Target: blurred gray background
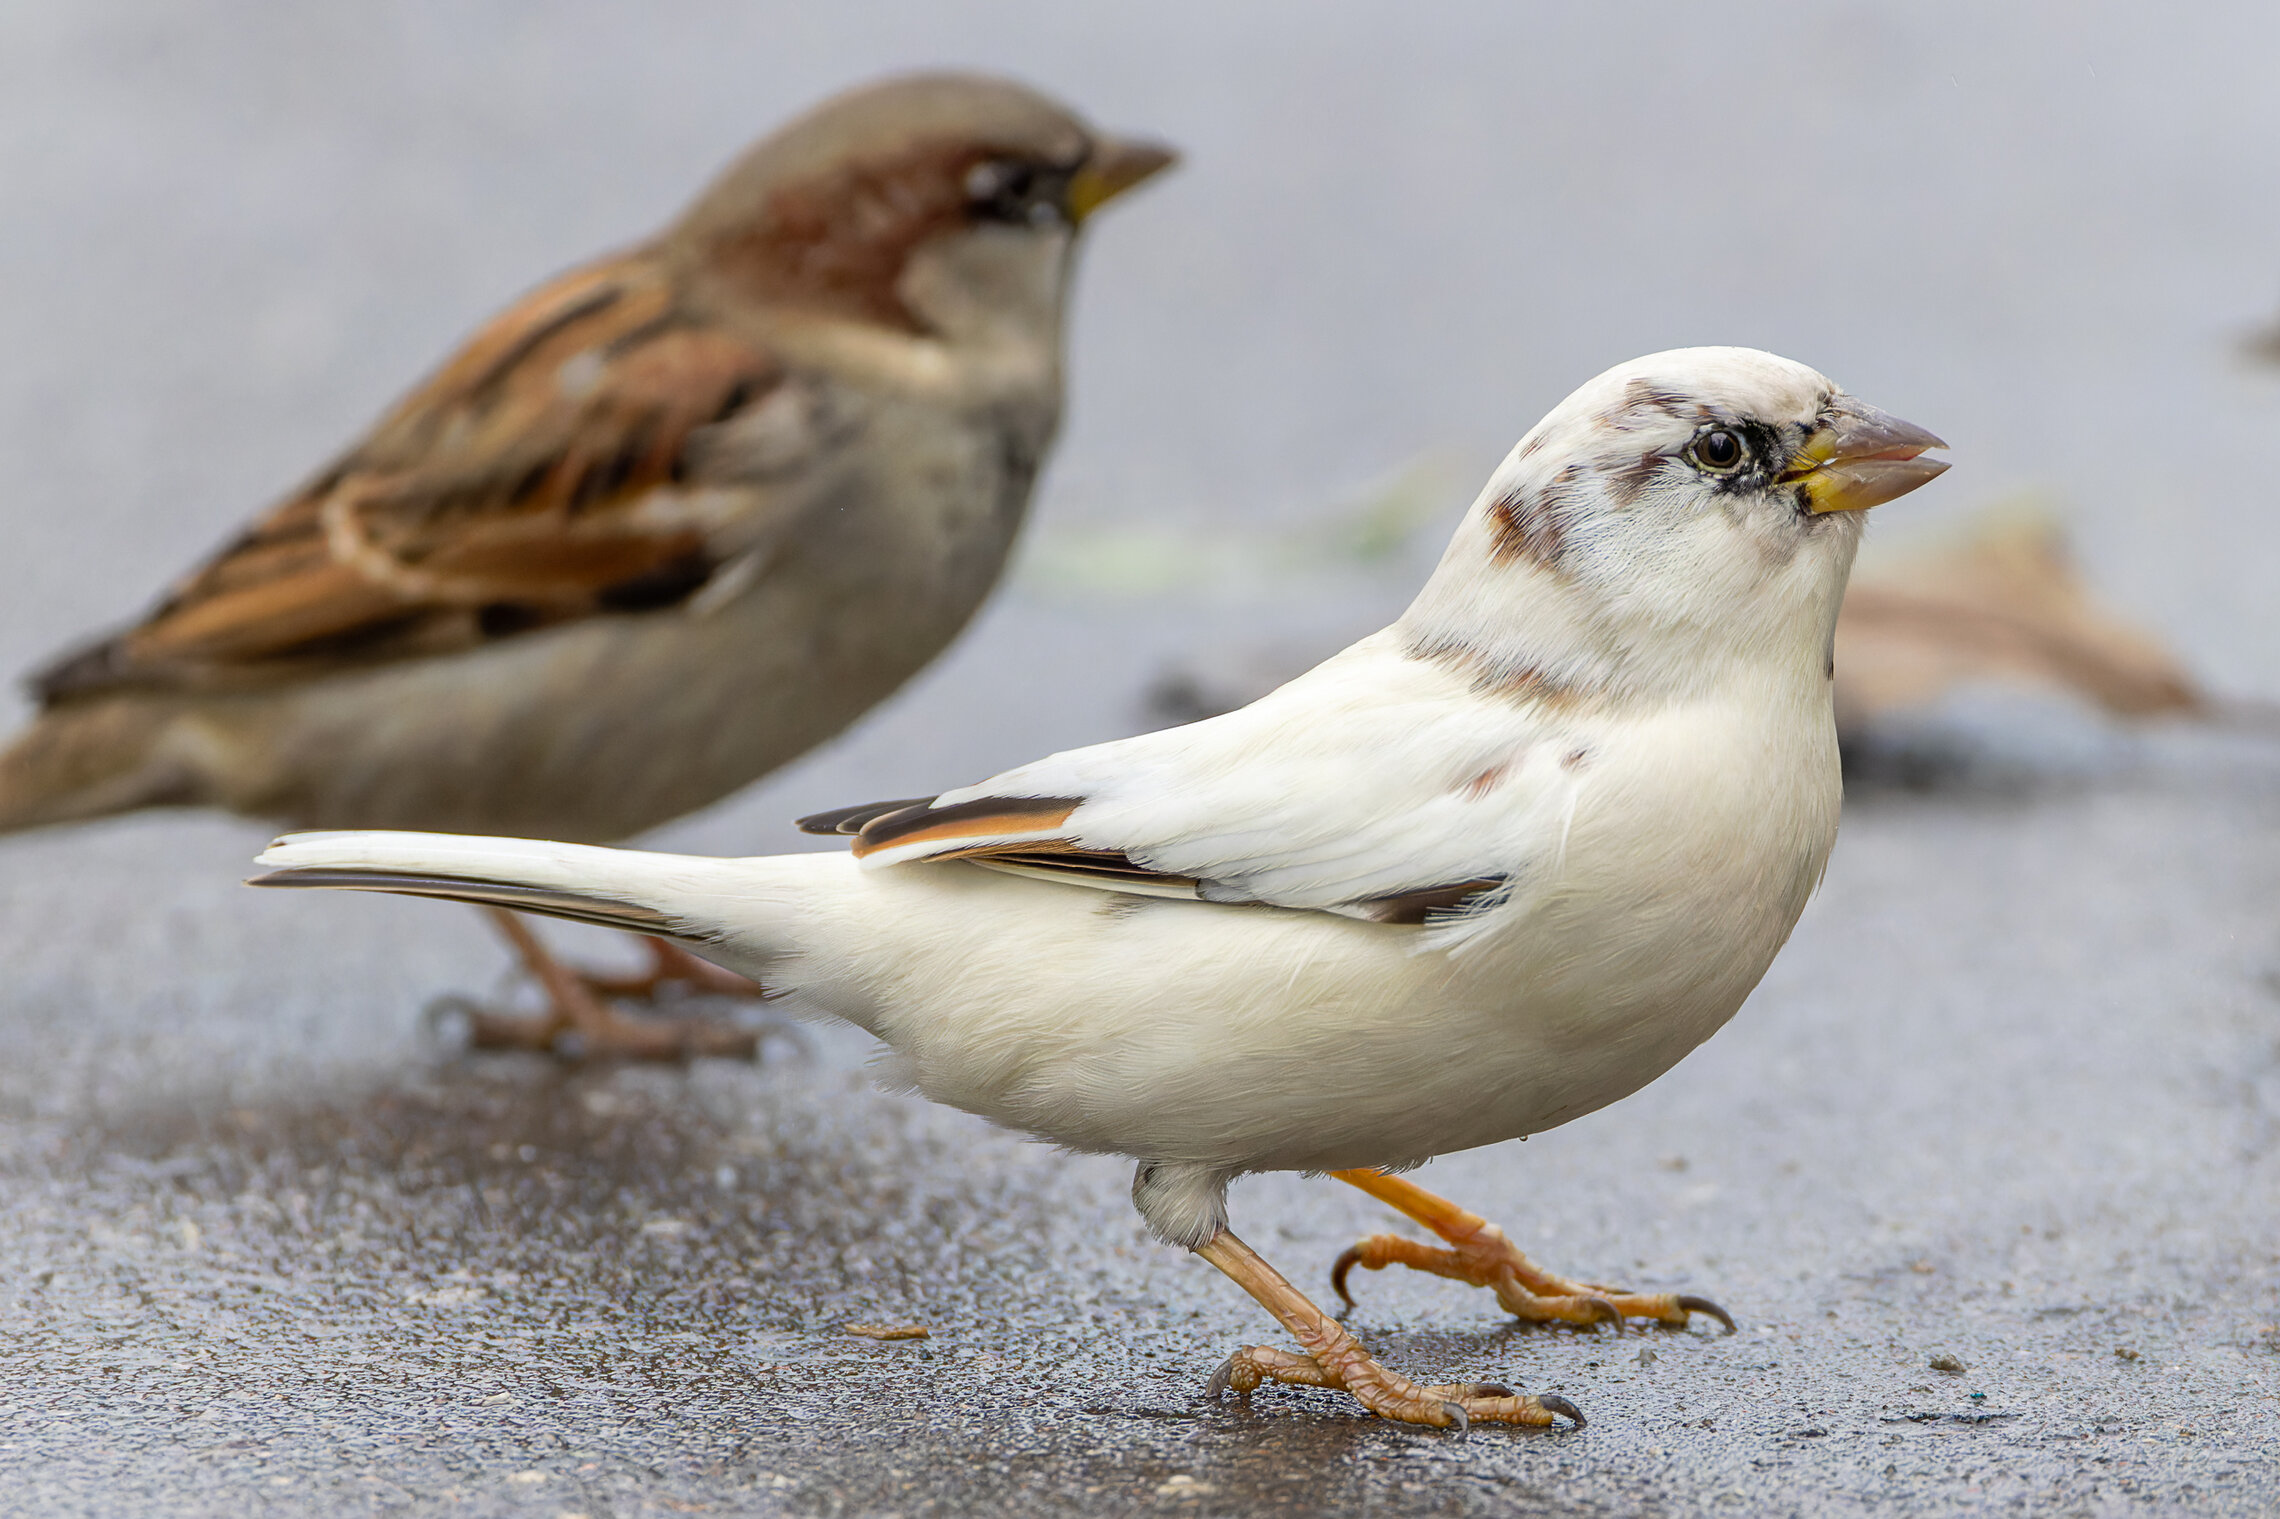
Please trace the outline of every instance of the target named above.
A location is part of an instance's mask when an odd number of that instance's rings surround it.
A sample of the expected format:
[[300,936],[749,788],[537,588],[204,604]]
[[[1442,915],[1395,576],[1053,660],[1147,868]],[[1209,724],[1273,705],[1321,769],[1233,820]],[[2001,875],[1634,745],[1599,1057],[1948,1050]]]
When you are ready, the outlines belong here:
[[[1877,527],[1888,534],[2031,490],[2065,510],[2094,583],[2176,644],[2218,689],[2280,694],[2280,637],[2257,566],[2270,549],[2279,383],[2242,360],[2242,338],[2280,310],[2279,15],[2268,7],[1894,6],[1218,6],[330,5],[269,6],[16,5],[1,18],[0,436],[14,486],[2,504],[18,568],[0,611],[0,666],[20,667],[74,636],[135,613],[166,579],[330,455],[484,315],[549,272],[654,228],[753,135],[830,90],[893,68],[955,64],[1016,72],[1116,126],[1157,132],[1187,149],[1187,166],[1095,229],[1076,311],[1069,425],[1035,513],[1039,537],[1110,521],[1202,533],[1235,521],[1303,533],[1329,507],[1429,456],[1451,519],[1510,442],[1575,383],[1620,358],[1682,343],[1743,342],[1796,356],[1951,440],[1958,470]],[[895,795],[1098,735],[1133,639],[1004,637],[1007,625],[1105,609],[1030,573],[984,631],[905,702],[966,731],[916,745],[895,716],[701,830],[736,848],[789,841],[761,816],[841,800],[887,729]],[[1176,643],[1182,615],[1274,617],[1251,585],[1206,606],[1154,607],[1148,643]]]
[[[826,1034],[813,1061],[681,1075],[438,1065],[418,1045],[420,1003],[498,973],[473,915],[404,903],[256,899],[233,885],[262,830],[213,817],[150,817],[0,843],[0,1466],[25,1512],[295,1510],[954,1512],[959,1506],[1569,1512],[1956,1509],[2270,1511],[2280,1335],[2277,760],[2190,751],[2148,770],[2000,798],[1886,799],[1854,812],[1823,899],[1736,1028],[1654,1090],[1565,1132],[1434,1168],[1556,1264],[1715,1292],[1764,1340],[1664,1339],[1658,1374],[1626,1342],[1492,1334],[1493,1313],[1453,1289],[1371,1280],[1360,1328],[1411,1359],[1570,1392],[1600,1421],[1578,1439],[1427,1444],[1293,1394],[1250,1421],[1182,1423],[1213,1360],[1265,1325],[1130,1225],[1117,1166],[1054,1157],[862,1087],[860,1043]],[[2280,309],[2280,10],[2270,6],[1055,4],[14,4],[0,9],[1,670],[140,610],[168,579],[330,455],[476,322],[548,273],[649,232],[748,140],[827,92],[891,69],[960,64],[1022,75],[1110,125],[1172,140],[1188,162],[1092,229],[1074,318],[1069,420],[1009,588],[943,662],[846,738],[661,840],[715,852],[795,847],[798,812],[936,788],[1145,724],[1142,691],[1169,662],[1273,641],[1321,647],[1399,608],[1421,566],[1308,549],[1391,488],[1439,534],[1511,441],[1576,382],[1641,351],[1731,341],[1789,353],[1950,440],[1957,468],[1875,524],[1899,538],[2029,495],[2064,513],[2092,583],[2229,696],[2280,698],[2280,622],[2271,591],[2280,383],[2244,351]],[[1306,1283],[1370,1211],[1294,1179],[1247,1187],[1238,1211]],[[939,1350],[835,1349],[833,1325],[864,1314],[935,1318]],[[1974,1367],[1969,1384],[1922,1368],[1942,1348]]]

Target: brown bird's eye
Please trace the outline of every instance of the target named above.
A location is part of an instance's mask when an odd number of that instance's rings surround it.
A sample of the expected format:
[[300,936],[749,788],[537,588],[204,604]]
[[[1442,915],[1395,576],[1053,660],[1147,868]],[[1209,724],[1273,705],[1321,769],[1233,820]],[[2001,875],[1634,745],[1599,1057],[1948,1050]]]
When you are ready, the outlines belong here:
[[1745,453],[1744,444],[1734,432],[1722,428],[1709,431],[1697,439],[1692,449],[1695,462],[1706,469],[1717,472],[1731,471],[1741,463]]

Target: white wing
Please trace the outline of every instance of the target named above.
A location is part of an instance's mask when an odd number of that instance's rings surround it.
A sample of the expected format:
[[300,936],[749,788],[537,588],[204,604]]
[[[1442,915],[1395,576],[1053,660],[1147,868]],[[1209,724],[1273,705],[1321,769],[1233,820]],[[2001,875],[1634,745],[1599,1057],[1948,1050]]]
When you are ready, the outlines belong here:
[[809,831],[853,834],[856,854],[872,867],[957,858],[1110,890],[1329,911],[1383,921],[1423,922],[1430,913],[1502,900],[1516,884],[1554,870],[1578,785],[1576,738],[1557,707],[1538,696],[1483,693],[1442,663],[1408,656],[1387,632],[1363,641],[1244,709],[1194,724],[1058,754],[933,799],[877,804],[800,820]]

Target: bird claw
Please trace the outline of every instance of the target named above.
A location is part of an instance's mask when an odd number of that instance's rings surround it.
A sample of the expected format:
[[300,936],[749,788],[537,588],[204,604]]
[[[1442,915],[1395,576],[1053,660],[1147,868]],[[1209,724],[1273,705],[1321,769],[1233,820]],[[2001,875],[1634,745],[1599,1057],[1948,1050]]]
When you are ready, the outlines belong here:
[[1571,1401],[1557,1394],[1540,1394],[1535,1397],[1539,1406],[1551,1413],[1567,1417],[1573,1422],[1574,1428],[1580,1430],[1586,1426],[1587,1421],[1578,1407]]
[[1360,1169],[1329,1173],[1430,1228],[1444,1243],[1439,1245],[1400,1235],[1372,1234],[1346,1249],[1334,1260],[1331,1283],[1350,1312],[1354,1301],[1346,1284],[1355,1266],[1373,1270],[1398,1265],[1492,1290],[1505,1309],[1526,1323],[1565,1323],[1583,1328],[1609,1322],[1620,1337],[1627,1317],[1636,1316],[1683,1327],[1690,1313],[1700,1311],[1718,1318],[1732,1333],[1735,1321],[1720,1307],[1706,1298],[1637,1293],[1563,1277],[1536,1266],[1496,1224],[1381,1169]]
[[1362,1262],[1365,1244],[1359,1243],[1344,1250],[1334,1262],[1331,1273],[1331,1283],[1346,1313],[1351,1313],[1357,1305],[1347,1286],[1347,1279],[1354,1266]]

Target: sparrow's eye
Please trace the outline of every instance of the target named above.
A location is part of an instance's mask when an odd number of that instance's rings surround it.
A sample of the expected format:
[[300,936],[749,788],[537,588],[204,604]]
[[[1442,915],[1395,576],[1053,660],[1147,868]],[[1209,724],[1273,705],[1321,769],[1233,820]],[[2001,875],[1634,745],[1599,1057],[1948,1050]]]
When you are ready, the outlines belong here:
[[985,160],[968,171],[964,187],[970,209],[980,219],[1023,225],[1042,225],[1064,217],[1059,197],[1067,176],[1043,172],[1035,165],[1013,160]]
[[1696,439],[1689,450],[1692,459],[1699,467],[1714,473],[1728,473],[1740,466],[1746,456],[1746,446],[1738,435],[1730,430],[1721,428],[1708,431]]

